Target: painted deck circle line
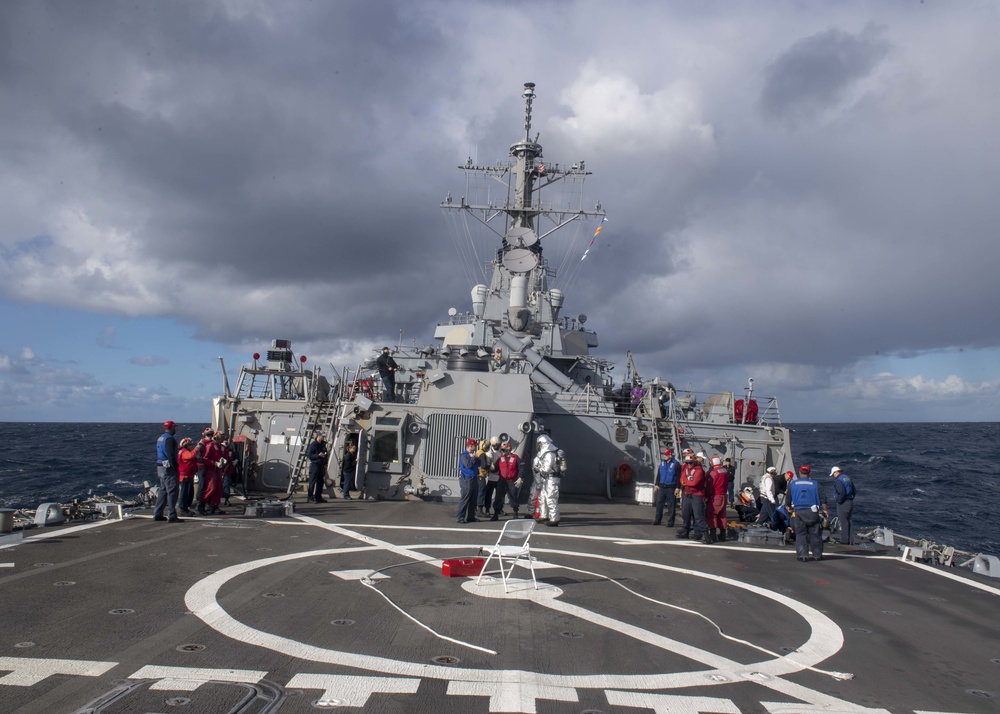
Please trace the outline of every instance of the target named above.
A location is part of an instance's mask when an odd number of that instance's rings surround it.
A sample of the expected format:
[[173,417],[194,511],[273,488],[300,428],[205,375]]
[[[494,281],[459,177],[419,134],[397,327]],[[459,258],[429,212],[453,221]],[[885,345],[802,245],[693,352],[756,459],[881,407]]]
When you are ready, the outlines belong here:
[[[238,564],[219,571],[196,583],[187,592],[185,601],[190,610],[216,631],[238,641],[276,651],[302,659],[363,669],[400,676],[425,677],[453,681],[494,681],[499,677],[514,676],[549,686],[589,689],[618,689],[622,688],[663,689],[713,684],[710,674],[721,673],[737,678],[745,678],[748,673],[758,673],[773,677],[795,672],[819,663],[839,651],[843,643],[843,634],[835,623],[817,610],[785,596],[723,577],[671,566],[583,552],[534,549],[539,553],[557,553],[588,559],[621,562],[705,578],[759,594],[791,608],[808,623],[811,629],[810,639],[798,647],[803,653],[801,661],[795,662],[783,657],[750,664],[727,660],[711,652],[703,651],[706,658],[726,664],[709,670],[637,675],[557,675],[518,670],[479,670],[437,666],[322,648],[248,627],[234,618],[219,605],[216,596],[220,588],[231,579],[254,570],[294,559],[382,550],[381,545],[307,551]],[[469,544],[419,544],[419,550],[465,547]]]

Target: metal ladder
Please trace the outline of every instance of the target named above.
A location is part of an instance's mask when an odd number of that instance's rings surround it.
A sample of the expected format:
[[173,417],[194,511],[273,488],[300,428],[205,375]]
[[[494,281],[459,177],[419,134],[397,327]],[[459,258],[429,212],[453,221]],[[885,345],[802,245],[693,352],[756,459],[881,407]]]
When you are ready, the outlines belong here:
[[300,444],[287,489],[286,498],[291,497],[299,487],[300,480],[307,482],[309,460],[307,454],[314,435],[318,433],[324,433],[328,445],[328,449],[332,447],[339,401],[330,401],[312,400],[308,411],[305,415],[299,432]]

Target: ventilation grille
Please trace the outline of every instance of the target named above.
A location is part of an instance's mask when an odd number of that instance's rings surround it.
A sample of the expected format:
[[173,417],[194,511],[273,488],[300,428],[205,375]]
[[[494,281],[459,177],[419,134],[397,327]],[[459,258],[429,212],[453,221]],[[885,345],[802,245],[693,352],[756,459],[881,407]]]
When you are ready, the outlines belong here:
[[489,437],[490,421],[485,417],[480,415],[436,413],[427,415],[427,429],[428,439],[423,452],[422,470],[426,476],[436,478],[447,478],[458,479],[458,456],[465,446],[466,439],[473,438],[478,440]]

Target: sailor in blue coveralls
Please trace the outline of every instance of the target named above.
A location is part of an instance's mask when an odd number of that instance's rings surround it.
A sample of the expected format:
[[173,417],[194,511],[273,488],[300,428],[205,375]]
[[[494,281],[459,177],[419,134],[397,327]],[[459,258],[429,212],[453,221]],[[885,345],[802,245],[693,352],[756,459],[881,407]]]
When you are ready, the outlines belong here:
[[[177,506],[179,491],[179,473],[177,459],[177,443],[175,437],[175,423],[169,420],[164,423],[164,433],[158,438],[156,446],[157,452],[157,472],[160,486],[154,508],[154,521],[184,522],[177,515]],[[166,509],[167,515],[163,515]]]
[[831,470],[831,475],[834,479],[835,498],[837,507],[837,514],[840,525],[840,537],[839,544],[848,545],[852,543],[852,518],[853,502],[855,495],[855,487],[851,478],[843,474],[839,466],[834,466]]
[[658,470],[657,481],[654,487],[654,497],[655,513],[652,525],[660,525],[662,520],[664,505],[668,505],[668,518],[667,527],[674,527],[675,523],[676,501],[676,492],[679,482],[680,463],[673,456],[673,450],[665,449],[662,453],[662,458]]
[[797,560],[804,562],[809,560],[810,549],[814,560],[823,560],[822,528],[819,513],[822,509],[824,517],[828,517],[826,498],[820,491],[818,483],[810,478],[811,470],[809,466],[804,465],[799,468],[799,475],[788,487],[788,500],[793,511],[792,521],[795,533]]
[[475,518],[480,460],[475,454],[478,446],[477,440],[469,438],[466,443],[466,448],[459,454],[458,465],[460,479],[460,499],[456,519],[458,523],[475,522],[479,519]]

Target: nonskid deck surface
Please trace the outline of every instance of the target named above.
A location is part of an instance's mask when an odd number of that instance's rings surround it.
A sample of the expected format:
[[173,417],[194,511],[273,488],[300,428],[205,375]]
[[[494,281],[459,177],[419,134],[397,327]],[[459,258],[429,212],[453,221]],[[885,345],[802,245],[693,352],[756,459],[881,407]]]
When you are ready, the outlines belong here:
[[142,516],[89,528],[34,531],[17,547],[0,550],[4,637],[0,647],[0,712],[273,711],[298,712],[354,707],[381,712],[868,712],[1000,712],[1000,601],[997,588],[975,578],[948,579],[901,562],[893,553],[831,547],[824,562],[798,563],[793,548],[761,548],[676,541],[672,528],[649,526],[649,507],[580,500],[566,503],[560,528],[537,527],[531,541],[539,587],[518,567],[508,594],[497,580],[442,576],[441,559],[475,557],[479,546],[494,543],[504,521],[457,525],[451,505],[405,502],[343,502],[300,506],[296,516],[266,520],[238,517],[190,519],[180,524],[159,523]]

